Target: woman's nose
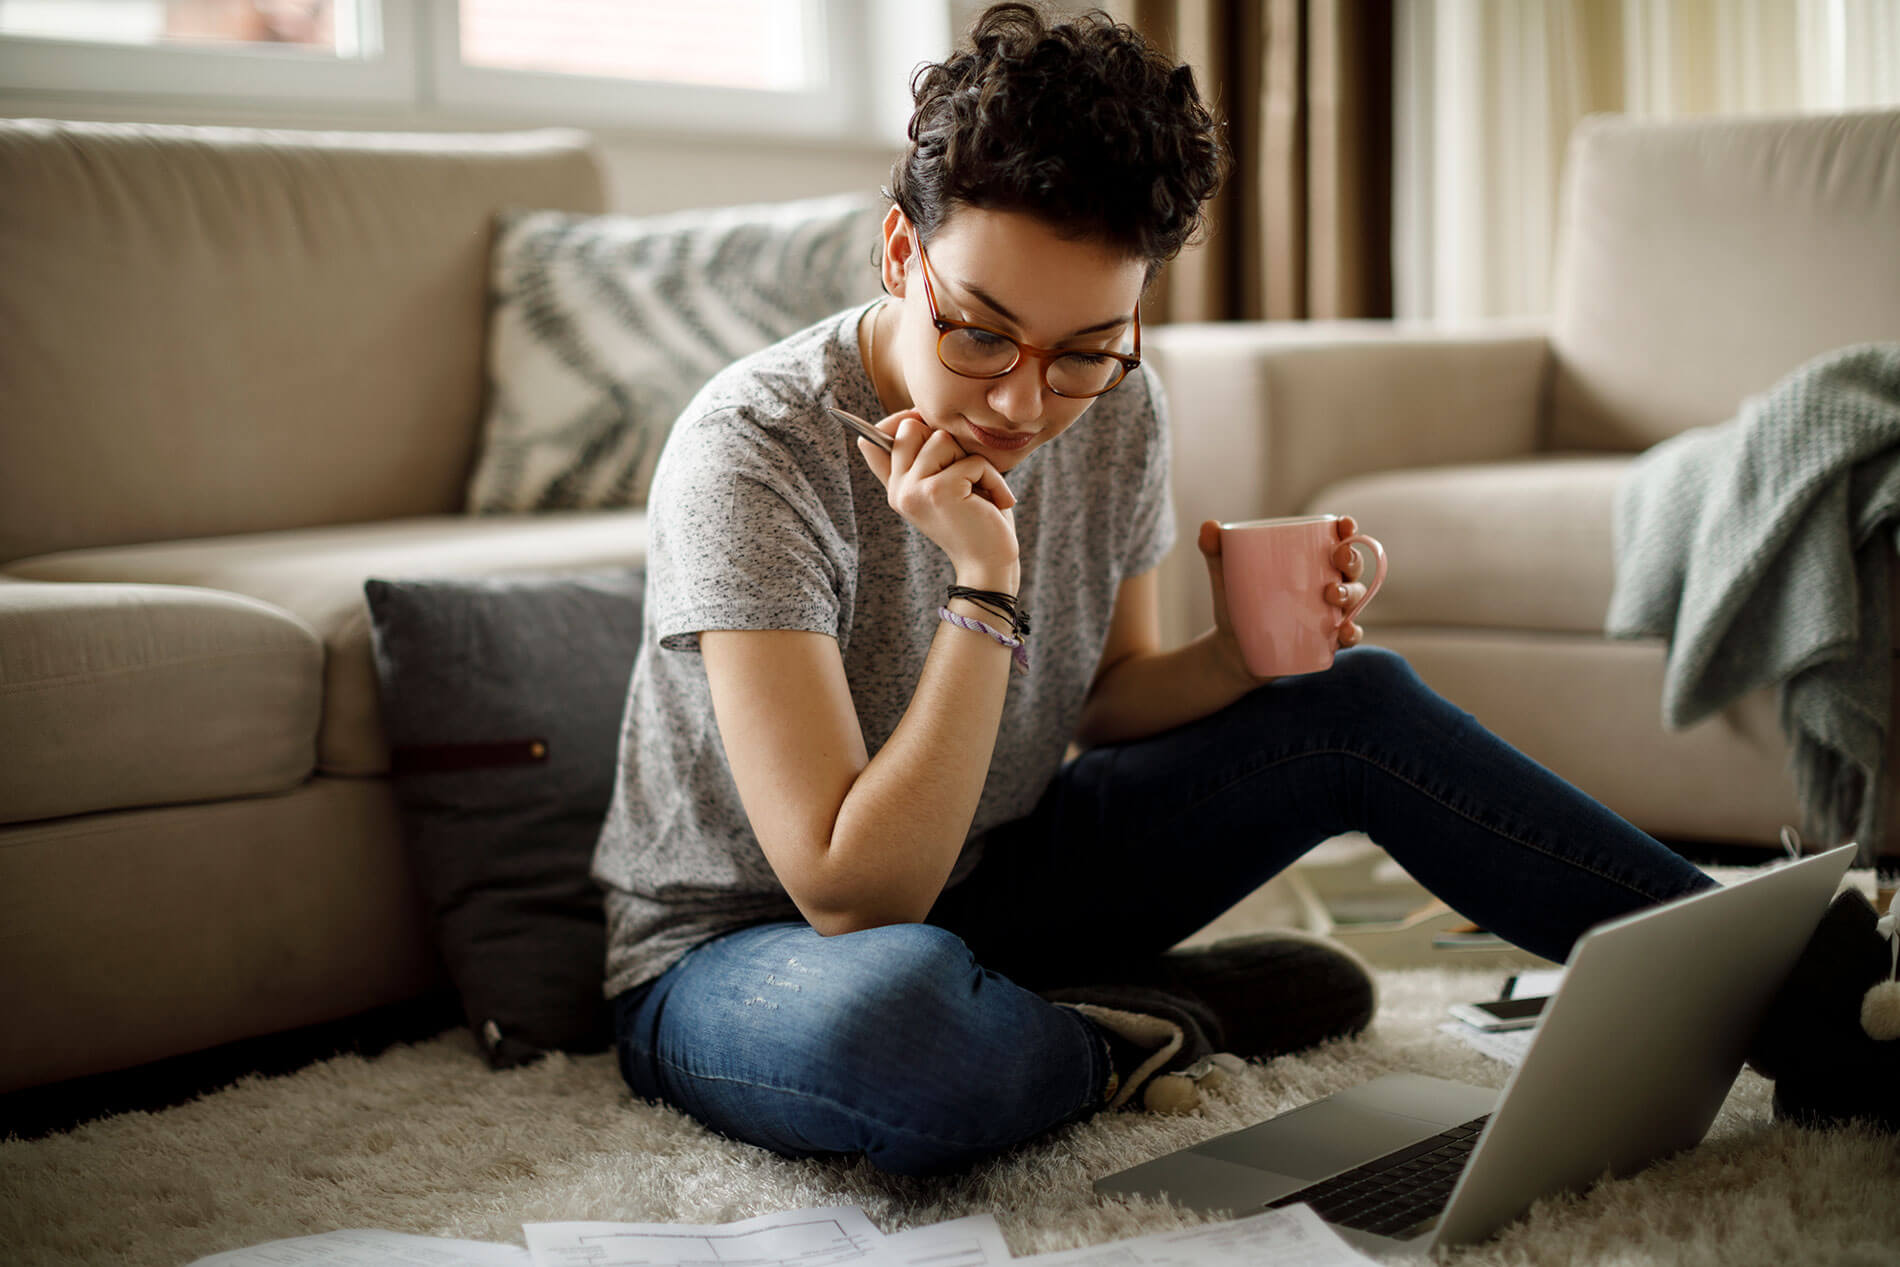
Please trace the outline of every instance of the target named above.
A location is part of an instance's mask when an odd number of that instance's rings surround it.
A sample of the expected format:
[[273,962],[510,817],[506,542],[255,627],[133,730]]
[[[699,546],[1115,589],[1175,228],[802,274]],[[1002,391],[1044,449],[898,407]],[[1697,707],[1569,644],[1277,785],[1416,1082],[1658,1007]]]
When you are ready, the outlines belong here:
[[1030,423],[1040,418],[1043,408],[1043,387],[1040,363],[1031,357],[1025,355],[1012,370],[992,382],[988,395],[988,404],[1002,417],[1014,424]]

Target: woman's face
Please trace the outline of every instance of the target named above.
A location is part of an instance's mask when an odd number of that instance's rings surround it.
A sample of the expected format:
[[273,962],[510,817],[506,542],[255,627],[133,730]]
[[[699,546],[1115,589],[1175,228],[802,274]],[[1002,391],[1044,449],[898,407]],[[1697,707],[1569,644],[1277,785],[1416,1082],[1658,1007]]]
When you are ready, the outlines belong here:
[[[947,320],[975,323],[1036,347],[1125,352],[1146,270],[1142,261],[1095,241],[1064,239],[1038,220],[1023,213],[961,208],[947,218],[926,250],[938,312]],[[1092,398],[1059,397],[1043,385],[1041,360],[1025,354],[1009,372],[993,380],[962,377],[939,360],[915,230],[901,212],[893,207],[885,222],[884,279],[899,303],[891,356],[879,356],[904,398],[898,407],[915,407],[931,426],[949,432],[967,453],[980,454],[1005,474],[1031,451],[1061,434],[1094,402]]]

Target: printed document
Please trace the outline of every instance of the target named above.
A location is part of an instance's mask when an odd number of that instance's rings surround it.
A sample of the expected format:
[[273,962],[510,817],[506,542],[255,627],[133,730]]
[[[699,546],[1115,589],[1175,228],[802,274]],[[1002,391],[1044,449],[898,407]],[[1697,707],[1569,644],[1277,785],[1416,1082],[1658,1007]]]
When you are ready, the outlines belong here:
[[1269,1210],[1233,1221],[1156,1234],[1015,1260],[1041,1267],[1262,1267],[1365,1267],[1377,1262],[1352,1248],[1307,1205]]
[[437,1238],[371,1229],[350,1229],[276,1241],[196,1259],[189,1267],[412,1267],[531,1267],[529,1251],[518,1246],[468,1240]]

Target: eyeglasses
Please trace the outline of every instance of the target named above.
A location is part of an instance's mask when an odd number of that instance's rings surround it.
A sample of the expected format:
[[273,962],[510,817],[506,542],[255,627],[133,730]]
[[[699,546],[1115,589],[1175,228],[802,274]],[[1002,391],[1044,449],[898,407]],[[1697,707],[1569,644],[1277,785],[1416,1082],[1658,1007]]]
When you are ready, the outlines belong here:
[[968,378],[995,379],[1012,372],[1025,356],[1040,360],[1042,385],[1055,395],[1070,398],[1088,398],[1102,395],[1117,386],[1127,374],[1140,365],[1140,333],[1138,301],[1133,316],[1133,355],[1100,350],[1054,350],[1031,346],[987,327],[945,319],[940,314],[931,280],[931,268],[920,243],[919,250],[927,302],[933,324],[939,332],[937,351],[941,363],[954,373]]

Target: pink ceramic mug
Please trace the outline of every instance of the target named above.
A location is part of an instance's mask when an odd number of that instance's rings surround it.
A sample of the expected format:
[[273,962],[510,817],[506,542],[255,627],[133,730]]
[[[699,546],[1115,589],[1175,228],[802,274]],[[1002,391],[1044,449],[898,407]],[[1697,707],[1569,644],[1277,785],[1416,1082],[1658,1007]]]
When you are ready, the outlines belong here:
[[[1330,669],[1338,646],[1338,630],[1347,618],[1356,618],[1382,585],[1388,563],[1381,543],[1362,532],[1339,539],[1336,515],[1319,515],[1221,524],[1221,560],[1228,610],[1248,670],[1260,678],[1293,675]],[[1377,562],[1363,597],[1349,609],[1342,609],[1327,597],[1328,588],[1345,580],[1334,560],[1335,551],[1342,545],[1361,545],[1371,550]]]

